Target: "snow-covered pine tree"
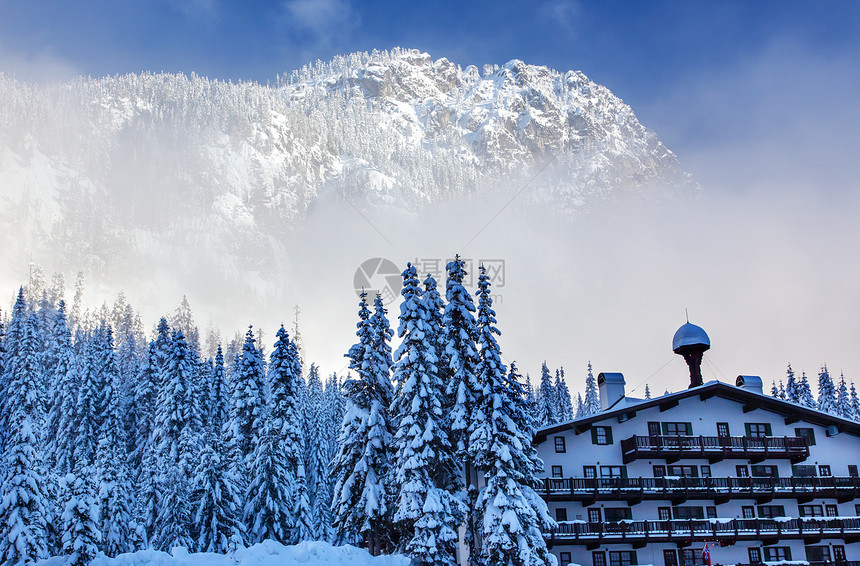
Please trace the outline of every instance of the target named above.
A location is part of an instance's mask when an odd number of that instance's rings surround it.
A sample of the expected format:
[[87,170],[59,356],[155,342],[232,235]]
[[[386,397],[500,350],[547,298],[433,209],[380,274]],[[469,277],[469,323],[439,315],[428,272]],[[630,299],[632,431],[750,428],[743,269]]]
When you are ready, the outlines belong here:
[[[390,476],[393,458],[393,435],[389,408],[394,397],[390,377],[390,353],[388,366],[378,364],[379,358],[374,349],[379,340],[376,334],[381,328],[372,324],[365,291],[360,296],[356,336],[358,340],[345,355],[350,359],[349,368],[357,373],[357,378],[346,380],[343,386],[347,407],[338,444],[339,450],[333,462],[333,473],[336,478],[333,501],[334,521],[338,541],[345,542],[360,539],[361,545],[375,556],[390,549],[393,511],[390,505],[390,495],[386,483]],[[391,338],[389,334],[382,337],[382,344]]]
[[836,392],[833,381],[825,364],[821,368],[818,375],[818,409],[824,412],[832,414],[837,414],[837,401]]
[[555,523],[549,516],[546,504],[533,489],[537,484],[536,475],[542,471],[543,465],[531,443],[533,430],[519,428],[529,424],[522,416],[523,405],[520,401],[522,389],[515,372],[506,375],[499,348],[494,335],[499,335],[489,289],[490,284],[482,269],[479,285],[478,325],[480,350],[479,377],[484,385],[484,420],[478,422],[470,440],[470,447],[478,470],[483,474],[486,483],[479,496],[478,516],[481,522],[480,553],[476,562],[488,566],[503,564],[511,566],[555,566],[555,558],[548,552],[542,531],[554,527]]
[[801,404],[801,394],[800,385],[797,381],[794,371],[789,363],[786,370],[787,378],[785,391],[786,393],[786,400],[793,403]]
[[98,518],[98,527],[101,534],[101,551],[110,558],[133,549],[131,543],[134,526],[132,515],[134,507],[133,500],[134,491],[130,483],[130,472],[128,465],[126,432],[124,428],[124,418],[125,404],[122,398],[121,378],[113,345],[111,327],[107,328],[99,338],[104,341],[99,350],[101,357],[98,365],[102,374],[105,387],[102,392],[103,410],[97,450],[96,471],[98,482],[97,497],[99,513]]
[[303,461],[300,457],[294,484],[292,512],[293,523],[292,528],[292,534],[295,544],[310,540],[314,540],[314,530],[312,513],[310,500],[307,487],[307,480]]
[[324,404],[324,392],[318,368],[313,362],[309,369],[307,385],[307,403],[305,408],[306,438],[307,453],[306,458],[307,481],[314,528],[314,540],[324,540],[326,526],[331,524],[332,519],[331,510],[331,492],[328,485],[329,466],[328,451],[325,425],[326,417],[326,408]]
[[235,433],[241,461],[248,460],[258,442],[257,436],[262,428],[262,423],[264,416],[264,381],[265,371],[264,362],[257,348],[252,327],[248,327],[238,365],[234,372],[233,379],[234,384],[233,391],[234,396],[231,419],[236,429]]
[[172,336],[172,348],[168,357],[164,383],[157,398],[153,439],[157,452],[158,483],[160,490],[160,498],[151,543],[157,550],[168,550],[175,546],[192,547],[191,505],[189,500],[190,482],[199,445],[194,425],[195,416],[191,394],[195,368],[182,331],[177,329]]
[[270,363],[268,376],[270,393],[270,417],[272,430],[280,436],[280,445],[270,447],[280,451],[286,484],[278,488],[279,492],[285,494],[287,498],[284,502],[277,502],[287,516],[285,540],[289,542],[297,542],[296,523],[292,502],[297,491],[296,480],[300,463],[304,461],[304,440],[305,430],[303,421],[302,392],[303,381],[301,364],[296,344],[282,325],[276,335],[276,341],[270,356]]
[[779,398],[782,400],[787,400],[786,391],[786,390],[782,381],[781,379],[779,382]]
[[546,426],[558,422],[558,416],[556,412],[558,406],[556,390],[552,382],[550,371],[545,360],[541,367],[541,377],[539,389],[538,420],[541,426]]
[[[457,453],[466,464],[466,485],[470,482],[469,475],[470,462],[464,457],[468,452],[468,439],[471,433],[470,422],[474,406],[482,394],[482,388],[476,377],[477,355],[476,342],[477,332],[474,314],[475,308],[471,295],[462,284],[467,273],[464,268],[466,263],[456,255],[454,261],[447,263],[446,300],[443,323],[446,339],[446,353],[449,358],[449,365],[444,374],[448,377],[446,394],[450,405],[447,413],[450,424],[451,438]],[[417,301],[421,294],[419,289]]]
[[[287,545],[290,541],[290,530],[294,522],[290,509],[292,484],[287,466],[288,459],[285,454],[285,443],[271,418],[266,418],[259,434],[258,442],[250,460],[249,473],[249,482],[245,498],[244,521],[247,528],[248,542],[254,544],[270,538]],[[301,538],[295,542],[309,539]],[[298,496],[295,491],[292,496]]]
[[577,393],[576,411],[575,418],[580,418],[585,416],[586,407],[581,393]]
[[536,407],[536,401],[535,392],[531,382],[529,374],[527,372],[526,376],[524,389],[525,393],[524,394],[526,400],[532,408]]
[[779,398],[779,390],[777,386],[775,379],[773,382],[772,380],[771,396],[774,398]]
[[38,435],[40,419],[39,411],[44,392],[40,390],[40,369],[38,361],[38,341],[35,314],[27,315],[22,291],[19,291],[13,314],[14,323],[10,322],[10,332],[7,336],[7,355],[5,367],[6,383],[5,413],[8,429],[0,469],[3,473],[3,480],[0,486],[0,564],[7,566],[18,563],[32,563],[47,556],[46,506],[41,443]]
[[564,377],[564,371],[563,367],[556,371],[556,377],[554,387],[556,392],[557,410],[556,414],[560,417],[560,422],[566,422],[574,419],[574,411],[570,393]]
[[798,388],[800,399],[800,404],[812,408],[817,408],[817,404],[813,396],[808,379],[804,371],[802,374],[800,383]]
[[237,489],[237,481],[233,467],[226,461],[225,454],[224,441],[210,430],[201,452],[192,484],[191,499],[194,510],[193,521],[195,528],[194,551],[201,552],[225,553],[237,549],[245,543],[242,502],[242,498]]
[[231,395],[227,380],[222,349],[219,343],[212,363],[209,382],[208,397],[208,417],[209,433],[215,437],[220,436],[223,426],[228,422],[229,418]]
[[836,414],[847,419],[851,419],[851,401],[846,382],[842,372],[840,375],[840,381],[837,393],[837,409]]
[[61,301],[54,317],[50,347],[55,350],[52,356],[55,361],[51,369],[52,375],[48,376],[51,384],[51,392],[44,434],[46,442],[46,454],[50,467],[61,476],[72,470],[74,449],[74,430],[77,387],[76,366],[71,336],[66,323],[65,304]]
[[67,566],[87,566],[98,555],[101,536],[97,524],[97,507],[94,500],[92,488],[85,476],[68,473],[60,481],[60,488],[63,493],[64,509],[62,516],[62,540],[63,554],[68,556]]
[[646,383],[644,395],[645,400],[646,399],[650,399],[652,398],[651,395],[649,385]]
[[594,415],[600,412],[601,408],[597,385],[593,374],[591,362],[588,362],[584,405],[585,403],[584,416],[589,416]]
[[850,418],[856,421],[860,421],[860,398],[857,393],[854,382],[852,380],[850,388]]
[[[443,421],[443,385],[440,378],[432,327],[428,323],[433,317],[424,302],[414,266],[409,263],[403,273],[402,301],[398,335],[403,339],[394,356],[394,377],[399,394],[391,407],[399,426],[395,438],[397,453],[393,480],[396,492],[396,510],[394,518],[401,533],[400,550],[408,554],[416,565],[454,566],[456,562],[457,529],[462,523],[466,509],[460,500],[438,485],[440,456],[452,453],[447,431],[440,426]],[[452,367],[459,369],[461,381],[467,379],[468,362],[462,357],[463,352],[452,349]],[[468,311],[455,278],[450,278],[451,297],[458,301],[459,307]],[[449,271],[459,277],[458,259]],[[465,431],[466,424],[458,430]]]

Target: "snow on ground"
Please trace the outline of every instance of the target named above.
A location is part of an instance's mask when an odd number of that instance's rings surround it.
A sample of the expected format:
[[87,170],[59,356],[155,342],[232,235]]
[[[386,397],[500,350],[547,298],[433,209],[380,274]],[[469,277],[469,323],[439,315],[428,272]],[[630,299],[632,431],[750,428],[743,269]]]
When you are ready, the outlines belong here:
[[[373,557],[365,550],[351,546],[333,546],[325,542],[305,542],[292,546],[286,546],[272,540],[268,540],[247,548],[239,549],[235,553],[226,555],[210,553],[190,553],[182,548],[175,548],[172,553],[150,550],[145,550],[124,554],[113,559],[101,555],[91,562],[90,566],[348,566],[408,566],[410,562],[407,557],[399,555]],[[38,566],[64,566],[68,557],[55,557],[38,562]]]

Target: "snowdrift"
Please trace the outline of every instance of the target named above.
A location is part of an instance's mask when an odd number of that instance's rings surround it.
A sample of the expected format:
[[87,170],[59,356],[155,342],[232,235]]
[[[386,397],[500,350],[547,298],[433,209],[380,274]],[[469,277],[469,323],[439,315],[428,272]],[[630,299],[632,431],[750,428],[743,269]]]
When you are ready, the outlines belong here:
[[[175,548],[172,553],[150,550],[146,550],[123,554],[115,558],[100,556],[91,562],[91,566],[410,566],[408,557],[396,555],[373,557],[365,550],[351,546],[334,546],[325,542],[305,542],[292,546],[286,546],[275,541],[267,540],[262,543],[238,550],[234,554],[225,555],[210,553],[190,553],[182,548]],[[38,566],[64,566],[67,557],[55,557],[39,562]]]

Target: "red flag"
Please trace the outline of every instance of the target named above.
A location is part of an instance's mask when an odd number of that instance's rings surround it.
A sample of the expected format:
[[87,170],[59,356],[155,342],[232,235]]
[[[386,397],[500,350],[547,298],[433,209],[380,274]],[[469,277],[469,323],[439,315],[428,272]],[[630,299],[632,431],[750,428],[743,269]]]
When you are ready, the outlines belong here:
[[706,543],[702,552],[702,556],[703,560],[707,566],[711,566],[711,559],[710,552],[708,546],[708,544]]

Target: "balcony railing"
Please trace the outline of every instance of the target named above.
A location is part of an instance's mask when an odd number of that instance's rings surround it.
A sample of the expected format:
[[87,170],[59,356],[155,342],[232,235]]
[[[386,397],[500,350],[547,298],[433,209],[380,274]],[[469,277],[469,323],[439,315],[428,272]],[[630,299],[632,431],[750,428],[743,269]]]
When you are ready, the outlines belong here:
[[733,542],[747,540],[781,540],[802,539],[808,542],[824,539],[842,539],[849,543],[860,541],[860,517],[826,518],[817,518],[676,520],[658,521],[630,521],[591,523],[579,521],[559,522],[557,528],[544,535],[552,542],[557,543],[594,545],[613,543],[629,543],[638,546],[653,542],[674,542],[683,545],[698,541],[718,541]]
[[713,462],[728,458],[748,459],[754,462],[775,458],[787,458],[794,462],[802,461],[810,457],[807,439],[800,437],[692,436],[634,436],[620,441],[624,464],[640,458],[654,458],[665,459],[670,463],[685,458],[706,458]]
[[845,502],[860,497],[860,477],[788,477],[784,478],[762,477],[737,478],[691,477],[642,477],[636,478],[543,478],[543,493],[546,500],[559,501],[578,501],[591,502],[599,500],[625,500],[633,503],[643,500],[663,500],[684,501],[688,499],[713,499],[718,503],[733,499],[755,499],[763,503],[775,498],[808,501],[814,498],[835,498],[839,502]]

